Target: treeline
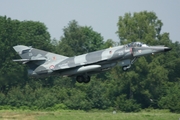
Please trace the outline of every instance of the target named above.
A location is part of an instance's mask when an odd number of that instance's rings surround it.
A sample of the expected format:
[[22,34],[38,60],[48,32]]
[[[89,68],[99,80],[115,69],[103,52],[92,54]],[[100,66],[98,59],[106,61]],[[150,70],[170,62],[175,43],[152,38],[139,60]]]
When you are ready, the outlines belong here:
[[[119,37],[119,43],[115,43],[112,39],[104,40],[100,33],[94,31],[92,27],[86,26],[80,26],[77,21],[73,20],[63,29],[63,34],[60,39],[56,40],[56,39],[51,40],[51,38],[46,26],[43,23],[34,21],[23,21],[13,20],[5,16],[0,16],[0,95],[0,109],[18,109],[45,110],[72,109],[91,110],[91,109],[112,110],[114,109],[127,112],[139,111],[139,110],[148,108],[161,109],[168,109],[173,112],[180,112],[180,46],[179,42],[172,42],[169,37],[169,33],[161,33],[161,29],[163,25],[154,12],[141,11],[143,12],[131,14],[127,12],[124,16],[120,16],[117,24],[118,28],[117,32],[116,32]],[[138,59],[128,72],[123,72],[119,66],[116,67],[109,71],[93,75],[90,83],[84,84],[76,83],[75,78],[59,77],[40,78],[34,79],[27,76],[26,66],[12,61],[14,59],[19,59],[17,53],[13,50],[13,46],[20,44],[49,51],[68,56],[73,56],[98,50],[107,48],[112,46],[124,44],[135,41],[139,41],[151,45],[164,45],[172,48],[171,52],[142,57]]]

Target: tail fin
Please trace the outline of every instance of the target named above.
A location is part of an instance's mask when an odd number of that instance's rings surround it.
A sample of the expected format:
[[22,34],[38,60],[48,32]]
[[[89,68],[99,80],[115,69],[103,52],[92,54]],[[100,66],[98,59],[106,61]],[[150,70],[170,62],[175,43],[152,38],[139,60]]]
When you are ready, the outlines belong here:
[[68,58],[68,57],[60,55],[54,53],[48,52],[41,50],[26,46],[22,45],[18,45],[13,47],[15,51],[19,54],[22,59],[16,60],[13,61],[17,61],[21,62],[26,63],[30,61],[40,61],[44,60],[42,61],[49,60],[56,60],[56,59],[60,60]]

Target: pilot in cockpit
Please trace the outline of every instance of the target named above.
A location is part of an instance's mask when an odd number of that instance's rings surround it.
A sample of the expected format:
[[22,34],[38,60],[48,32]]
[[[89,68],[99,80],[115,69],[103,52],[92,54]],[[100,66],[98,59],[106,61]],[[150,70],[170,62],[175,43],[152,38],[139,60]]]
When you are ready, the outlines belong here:
[[147,47],[147,45],[140,42],[133,42],[131,43],[130,43],[126,46],[131,47]]

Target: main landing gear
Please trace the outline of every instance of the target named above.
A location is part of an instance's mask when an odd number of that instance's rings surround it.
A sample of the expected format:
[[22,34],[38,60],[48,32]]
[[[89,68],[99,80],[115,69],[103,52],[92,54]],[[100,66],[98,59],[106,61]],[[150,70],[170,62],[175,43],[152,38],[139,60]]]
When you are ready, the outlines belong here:
[[76,81],[80,83],[89,83],[90,81],[90,76],[86,75],[79,75],[76,77]]

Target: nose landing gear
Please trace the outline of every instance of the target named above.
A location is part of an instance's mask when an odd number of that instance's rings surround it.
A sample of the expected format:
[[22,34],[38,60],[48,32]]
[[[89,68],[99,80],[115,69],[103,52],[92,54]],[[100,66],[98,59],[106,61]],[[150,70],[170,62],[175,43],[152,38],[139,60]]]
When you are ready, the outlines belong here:
[[130,65],[126,66],[123,66],[122,69],[124,71],[126,71],[132,66]]
[[135,58],[131,60],[130,64],[126,66],[123,66],[122,69],[123,71],[127,71],[131,66],[131,64],[132,64],[137,60],[136,56]]

